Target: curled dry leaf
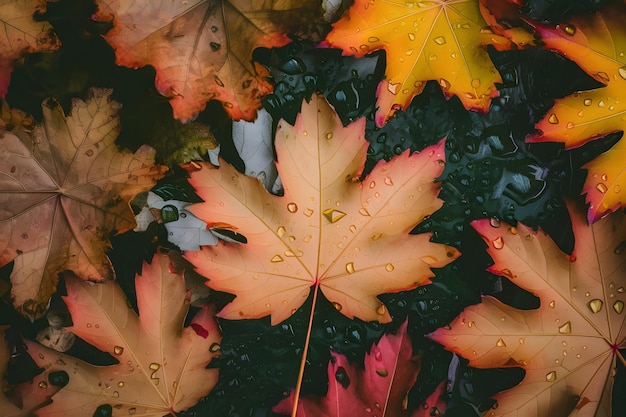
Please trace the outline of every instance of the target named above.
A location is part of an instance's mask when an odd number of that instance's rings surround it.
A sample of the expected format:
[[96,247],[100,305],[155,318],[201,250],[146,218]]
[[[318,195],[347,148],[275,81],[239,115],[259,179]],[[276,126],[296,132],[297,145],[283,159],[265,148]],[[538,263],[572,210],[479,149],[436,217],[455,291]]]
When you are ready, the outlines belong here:
[[439,187],[433,180],[441,174],[444,163],[443,141],[411,156],[408,151],[389,162],[380,162],[363,182],[359,181],[366,157],[367,143],[364,138],[365,118],[344,127],[323,96],[314,94],[309,104],[303,101],[302,111],[293,127],[282,120],[278,125],[275,143],[279,173],[284,185],[284,197],[269,194],[258,179],[245,176],[223,161],[218,169],[207,163],[190,165],[191,175],[190,182],[204,202],[189,206],[188,210],[210,225],[218,222],[244,235],[248,239],[245,245],[218,244],[185,254],[200,274],[208,278],[209,287],[235,294],[237,298],[220,312],[220,316],[231,319],[259,318],[271,314],[272,323],[280,323],[303,304],[313,286],[316,294],[318,289],[347,317],[357,317],[366,321],[390,321],[390,314],[375,295],[418,287],[434,275],[430,267],[442,267],[459,255],[452,247],[430,242],[430,234],[408,235],[414,226],[442,205],[436,197]]
[[96,0],[99,10],[97,18],[101,20],[112,20],[115,26],[104,36],[116,51],[117,64],[134,68],[151,64],[156,70],[156,86],[161,94],[170,97],[175,117],[184,121],[194,118],[203,109],[209,100],[216,99],[222,102],[225,109],[233,119],[253,120],[257,109],[261,107],[260,98],[271,91],[271,86],[252,64],[252,51],[257,47],[281,46],[289,42],[284,25],[288,24],[294,27],[307,20],[313,20],[322,14],[321,5],[316,0],[236,0],[232,1],[214,0],[201,0],[157,2],[149,0]]
[[142,147],[135,153],[119,151],[114,143],[120,129],[117,114],[118,104],[110,100],[110,90],[94,89],[86,101],[74,100],[71,115],[66,116],[58,102],[50,98],[43,105],[43,123],[36,124],[21,112],[4,108],[0,125],[0,266],[15,261],[11,276],[13,301],[17,309],[27,315],[38,317],[45,311],[49,298],[55,291],[59,273],[70,269],[83,279],[95,281],[114,279],[114,272],[105,252],[110,246],[109,235],[133,229],[136,221],[128,203],[136,193],[150,189],[167,168],[154,165],[154,151],[148,147]]
[[[384,335],[378,343],[373,345],[370,352],[365,355],[364,370],[359,365],[349,362],[346,356],[332,352],[332,358],[328,365],[329,387],[325,397],[303,396],[298,403],[296,417],[364,416],[375,415],[382,417],[395,417],[408,416],[406,400],[408,391],[415,382],[420,369],[420,358],[414,354],[410,338],[406,332],[406,322],[395,334]],[[275,413],[290,414],[293,407],[294,395],[292,391],[291,397],[285,399],[274,408]]]
[[8,90],[14,61],[20,58],[26,53],[54,51],[60,46],[60,42],[54,33],[50,24],[45,21],[35,21],[34,14],[45,12],[46,0],[0,0],[0,98],[4,98]]
[[150,416],[159,417],[176,413],[195,405],[199,399],[208,394],[217,381],[218,370],[204,368],[219,352],[220,333],[211,308],[204,307],[192,320],[188,327],[183,327],[189,304],[186,296],[185,283],[181,275],[168,272],[169,256],[157,254],[150,264],[144,263],[142,273],[135,278],[139,317],[131,307],[119,286],[113,283],[91,285],[68,274],[66,281],[68,294],[64,299],[72,316],[73,326],[69,329],[78,336],[116,358],[120,364],[108,366],[94,366],[72,357],[27,341],[29,353],[46,372],[34,378],[33,385],[47,390],[50,373],[67,373],[66,385],[54,395],[52,403],[37,412],[38,417],[58,416],[77,417],[96,415],[96,410],[112,409],[120,415]]
[[510,279],[516,284],[539,297],[541,305],[537,310],[520,311],[489,297],[484,298],[483,303],[466,309],[451,325],[449,330],[439,329],[431,337],[470,360],[470,366],[481,367],[517,366],[526,369],[526,376],[518,386],[496,396],[499,406],[487,412],[487,416],[600,416],[610,416],[610,400],[615,360],[624,360],[618,349],[626,348],[626,315],[624,309],[626,298],[626,221],[624,213],[616,213],[588,227],[582,213],[574,212],[570,208],[576,243],[573,255],[565,255],[543,231],[535,232],[521,224],[514,228],[502,225],[493,227],[488,220],[474,221],[473,225],[489,245],[488,251],[495,261],[492,271]]
[[414,96],[421,93],[427,80],[437,80],[446,95],[457,95],[468,109],[488,111],[492,95],[498,94],[494,84],[501,81],[500,75],[489,58],[484,45],[491,44],[501,48],[508,46],[507,39],[488,30],[481,14],[478,0],[449,1],[445,0],[408,2],[404,0],[376,1],[357,0],[345,16],[334,25],[334,29],[327,35],[327,41],[331,46],[343,48],[344,53],[360,56],[377,49],[385,49],[387,53],[386,79],[379,87],[377,122],[381,126],[397,107],[406,108]]

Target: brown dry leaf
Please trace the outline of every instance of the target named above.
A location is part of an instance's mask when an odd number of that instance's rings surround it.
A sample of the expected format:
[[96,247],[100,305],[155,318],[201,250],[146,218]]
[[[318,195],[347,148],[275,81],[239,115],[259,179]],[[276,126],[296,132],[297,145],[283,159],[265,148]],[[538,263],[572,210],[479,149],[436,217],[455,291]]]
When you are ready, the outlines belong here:
[[38,318],[45,310],[50,296],[54,293],[59,273],[70,269],[84,280],[101,281],[114,279],[112,267],[105,253],[110,248],[109,235],[134,229],[135,219],[128,202],[139,192],[150,189],[167,168],[154,165],[154,150],[144,146],[135,153],[119,151],[114,142],[120,130],[117,114],[118,104],[110,99],[110,90],[94,89],[86,102],[74,100],[71,115],[66,116],[58,102],[50,98],[43,105],[43,122],[36,125],[20,111],[3,110],[0,128],[0,266],[16,261],[11,276],[13,302],[20,312]]
[[70,381],[52,397],[53,403],[37,411],[38,417],[82,417],[102,414],[102,410],[116,410],[114,415],[152,417],[173,415],[194,405],[213,388],[217,381],[218,369],[206,369],[206,365],[219,354],[220,332],[212,310],[206,307],[196,314],[188,327],[183,327],[189,304],[186,295],[184,279],[180,275],[168,272],[169,256],[162,254],[154,257],[151,264],[144,263],[142,273],[135,278],[139,316],[133,310],[119,286],[112,282],[92,285],[68,274],[66,280],[68,294],[64,299],[72,316],[73,326],[69,328],[73,333],[117,359],[119,364],[108,366],[95,366],[27,340],[28,352],[40,367],[45,368],[46,372],[34,378],[32,385],[47,389],[49,373],[66,371]]
[[432,337],[451,350],[469,359],[472,367],[522,366],[527,374],[519,385],[496,396],[499,406],[487,412],[487,416],[551,417],[558,416],[610,416],[610,397],[616,358],[625,361],[618,350],[626,347],[626,315],[624,309],[626,298],[626,223],[624,212],[619,212],[600,220],[591,226],[587,226],[583,213],[570,210],[576,241],[573,255],[569,256],[559,250],[552,240],[541,231],[535,232],[520,223],[516,228],[503,225],[494,228],[487,219],[472,223],[489,245],[489,252],[495,261],[492,270],[539,297],[540,308],[529,311],[517,310],[490,297],[483,298],[483,303],[466,309],[451,325],[449,330],[439,329]]
[[270,195],[258,179],[245,176],[222,160],[218,169],[206,162],[192,170],[190,182],[205,202],[189,206],[188,210],[211,226],[219,222],[222,227],[229,227],[247,237],[247,243],[239,245],[224,243],[204,247],[198,252],[188,252],[186,256],[200,274],[208,278],[210,287],[235,294],[237,298],[220,312],[220,316],[231,319],[259,318],[271,314],[272,323],[276,324],[287,318],[303,304],[313,287],[315,296],[321,291],[343,315],[368,320],[390,321],[390,315],[376,295],[417,287],[433,276],[431,267],[442,267],[459,255],[452,247],[430,242],[430,234],[409,235],[408,231],[442,205],[436,197],[439,187],[433,180],[442,172],[444,154],[443,141],[411,156],[408,151],[388,162],[381,161],[363,182],[358,181],[366,158],[367,142],[364,138],[365,118],[344,127],[323,96],[314,94],[309,103],[304,102],[294,127],[281,120],[278,126],[275,141],[279,171],[284,187],[284,196]]
[[48,22],[34,20],[35,13],[44,13],[46,6],[47,0],[0,0],[0,98],[4,98],[7,93],[14,62],[26,53],[41,52],[50,52],[59,48],[60,42],[54,33],[51,26]]
[[259,74],[252,62],[252,51],[257,47],[279,47],[289,42],[286,25],[293,28],[320,17],[322,13],[320,2],[315,0],[199,0],[158,2],[147,0],[97,0],[99,20],[113,20],[115,27],[104,36],[115,50],[118,64],[134,68],[151,64],[157,71],[156,84],[160,93],[170,98],[175,118],[185,121],[193,118],[204,109],[207,102],[213,99],[221,101],[232,119],[254,120],[257,109],[261,107],[260,98],[271,91],[271,86],[265,79],[266,72]]

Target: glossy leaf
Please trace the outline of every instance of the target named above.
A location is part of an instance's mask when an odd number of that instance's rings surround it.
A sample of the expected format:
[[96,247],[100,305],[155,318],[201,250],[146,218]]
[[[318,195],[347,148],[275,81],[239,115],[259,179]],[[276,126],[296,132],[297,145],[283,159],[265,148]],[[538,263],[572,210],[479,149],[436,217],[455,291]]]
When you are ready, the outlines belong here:
[[91,285],[67,274],[66,281],[68,295],[64,299],[72,315],[73,325],[70,330],[91,344],[111,354],[119,363],[115,365],[98,367],[27,341],[29,352],[36,362],[48,370],[34,381],[35,385],[49,377],[51,372],[66,371],[70,380],[53,398],[53,403],[38,411],[37,415],[41,417],[62,415],[66,417],[94,415],[96,410],[115,405],[116,413],[123,415],[160,416],[185,410],[209,392],[217,381],[217,370],[204,368],[218,352],[221,335],[211,309],[204,307],[192,320],[188,327],[182,328],[189,304],[186,298],[185,282],[180,275],[168,272],[168,255],[156,255],[150,264],[144,263],[142,274],[136,277],[137,297],[139,317],[131,307],[119,287],[112,283]]
[[[555,27],[534,22],[534,26],[547,48],[559,51],[575,62],[597,80],[603,83],[606,87],[579,93],[558,101],[537,126],[542,133],[532,141],[555,141],[564,142],[567,147],[576,147],[599,136],[625,129],[624,118],[626,110],[626,30],[623,23],[626,18],[626,8],[622,5],[605,8],[602,12],[574,17],[566,24]],[[626,205],[626,196],[621,189],[625,187],[626,176],[623,161],[626,156],[626,145],[618,144],[605,155],[587,166],[590,171],[583,191],[590,206],[588,218],[590,222],[595,221],[604,215]]]
[[223,162],[218,169],[204,162],[199,170],[192,170],[190,182],[205,202],[189,206],[189,210],[208,224],[219,222],[246,236],[248,244],[241,246],[220,244],[186,255],[200,274],[208,278],[211,288],[236,294],[235,300],[220,312],[220,316],[232,319],[256,318],[271,315],[273,324],[283,321],[303,304],[312,287],[319,289],[344,315],[365,320],[390,321],[389,313],[376,295],[415,287],[433,277],[430,267],[440,267],[452,261],[459,254],[452,248],[429,242],[430,234],[408,235],[412,227],[441,205],[435,197],[438,187],[432,180],[442,171],[443,142],[414,155],[404,154],[389,162],[381,162],[363,182],[358,181],[365,161],[366,143],[363,137],[364,118],[344,128],[322,95],[314,95],[309,103],[303,102],[302,112],[293,126],[281,121],[278,127],[275,142],[279,171],[285,189],[283,197],[269,195],[258,180],[243,176]]
[[236,120],[242,119],[253,120],[260,105],[260,98],[271,91],[271,87],[251,62],[253,48],[281,46],[289,41],[286,35],[289,28],[297,28],[299,24],[315,19],[322,13],[317,1],[247,1],[195,0],[183,2],[165,2],[114,0],[97,0],[99,11],[97,16],[98,20],[113,21],[115,27],[104,36],[115,50],[118,64],[134,68],[151,64],[156,70],[156,86],[160,93],[169,98],[176,118],[184,121],[192,119],[203,109],[208,101],[214,99],[221,101],[231,117]]
[[526,376],[520,385],[498,396],[498,407],[488,412],[487,416],[551,416],[555,414],[577,416],[609,415],[613,368],[616,360],[623,360],[617,349],[626,346],[624,303],[626,255],[624,248],[626,225],[624,213],[616,213],[588,227],[580,212],[571,212],[577,245],[571,257],[563,254],[543,232],[534,232],[520,223],[516,228],[490,225],[486,220],[473,222],[474,226],[489,245],[489,252],[497,263],[490,269],[539,296],[541,308],[530,311],[520,311],[487,297],[482,304],[467,309],[451,325],[450,330],[440,329],[433,334],[434,339],[469,359],[472,366],[483,367],[517,366],[526,369]]
[[7,93],[14,62],[27,53],[55,51],[61,44],[52,30],[51,25],[45,21],[35,20],[35,15],[45,12],[47,0],[1,0],[0,5],[0,51],[0,98],[4,98]]
[[[334,353],[328,367],[329,383],[327,395],[321,398],[311,396],[300,398],[295,416],[303,417],[348,416],[367,415],[371,413],[381,416],[408,416],[405,402],[408,391],[415,381],[420,368],[420,358],[414,355],[412,345],[406,331],[406,326],[402,326],[397,333],[383,336],[377,344],[373,345],[370,351],[365,357],[364,369],[350,363],[345,356]],[[284,400],[273,409],[280,414],[290,414],[294,403],[293,395]]]
[[93,90],[87,101],[75,100],[71,114],[66,116],[58,103],[51,98],[43,104],[43,123],[37,124],[21,112],[4,108],[1,121],[3,135],[0,139],[0,207],[1,265],[16,261],[11,276],[13,301],[16,308],[28,316],[38,317],[45,311],[49,298],[55,290],[59,272],[70,269],[85,280],[101,281],[114,279],[114,273],[105,252],[110,248],[109,235],[133,229],[135,221],[128,203],[136,193],[149,189],[167,168],[154,165],[154,151],[148,147],[141,148],[134,154],[127,151],[120,152],[114,144],[120,127],[115,113],[119,105],[109,99],[110,90]]
[[487,44],[497,45],[502,49],[508,45],[507,39],[484,29],[486,24],[481,15],[478,0],[452,1],[423,1],[409,2],[397,0],[381,2],[374,2],[367,0],[356,0],[349,12],[337,23],[326,38],[329,45],[342,48],[345,54],[360,56],[377,49],[385,49],[387,54],[386,80],[379,85],[377,123],[381,126],[396,108],[406,108],[414,96],[421,93],[427,80],[436,80],[447,96],[458,95],[466,108],[484,111],[488,110],[491,98],[496,92],[494,83],[502,81],[483,47]]

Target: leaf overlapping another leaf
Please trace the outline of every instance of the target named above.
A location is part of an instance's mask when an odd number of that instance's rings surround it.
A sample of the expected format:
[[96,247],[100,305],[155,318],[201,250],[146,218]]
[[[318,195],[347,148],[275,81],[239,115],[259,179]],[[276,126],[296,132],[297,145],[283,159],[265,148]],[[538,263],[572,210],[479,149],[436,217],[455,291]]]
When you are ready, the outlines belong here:
[[165,2],[113,0],[98,0],[98,20],[113,20],[115,26],[105,37],[115,50],[118,64],[134,68],[151,64],[156,70],[156,85],[160,93],[171,99],[175,119],[190,120],[203,110],[209,100],[216,99],[222,102],[226,110],[233,119],[254,119],[261,97],[271,91],[271,86],[257,71],[251,61],[253,48],[281,46],[288,42],[287,32],[301,23],[321,17],[321,7],[314,0],[300,1],[261,0],[257,1],[194,0],[183,2]]
[[37,124],[23,113],[3,107],[0,150],[0,266],[15,261],[11,277],[13,302],[17,309],[25,314],[38,317],[45,311],[49,298],[55,290],[59,272],[70,269],[83,279],[97,281],[114,279],[114,272],[105,252],[110,248],[109,235],[133,229],[135,222],[129,203],[136,193],[149,189],[167,168],[154,165],[154,151],[148,147],[141,147],[135,154],[119,151],[114,143],[120,128],[116,113],[118,104],[109,99],[110,90],[94,89],[87,101],[75,100],[71,114],[66,116],[58,103],[51,98],[43,104],[43,123]]
[[441,205],[435,197],[438,186],[433,181],[443,167],[443,142],[412,156],[407,152],[391,161],[379,163],[363,182],[358,181],[364,165],[367,144],[363,137],[365,120],[361,119],[344,128],[336,115],[322,96],[314,95],[309,103],[303,102],[302,112],[293,127],[283,122],[279,124],[275,143],[279,170],[285,190],[283,197],[269,195],[258,180],[243,176],[228,164],[222,164],[218,170],[205,162],[197,172],[192,170],[190,182],[205,202],[189,206],[189,210],[208,224],[215,222],[229,225],[247,238],[247,244],[235,246],[223,243],[186,254],[199,273],[207,277],[212,288],[236,294],[235,300],[220,312],[221,316],[232,319],[255,318],[271,314],[273,324],[281,322],[303,304],[312,287],[318,288],[344,315],[365,320],[390,321],[389,312],[375,296],[382,293],[414,288],[433,276],[430,267],[442,267],[459,255],[454,248],[429,242],[430,234],[408,235],[412,227]]

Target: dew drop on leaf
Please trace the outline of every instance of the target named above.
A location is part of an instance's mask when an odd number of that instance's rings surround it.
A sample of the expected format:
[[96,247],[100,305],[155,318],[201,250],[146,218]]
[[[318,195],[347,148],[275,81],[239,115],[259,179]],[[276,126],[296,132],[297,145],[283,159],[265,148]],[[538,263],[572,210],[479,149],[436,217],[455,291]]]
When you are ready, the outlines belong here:
[[350,263],[346,263],[345,267],[346,271],[350,274],[353,274],[355,272],[354,263],[352,262],[348,262]]
[[599,299],[592,299],[588,304],[589,309],[595,314],[601,311],[603,306],[603,301]]
[[350,379],[344,367],[341,366],[340,365],[335,373],[335,378],[341,385],[344,389],[348,388],[350,384]]
[[616,313],[620,314],[623,312],[624,306],[624,304],[620,299],[613,304],[613,308]]
[[499,250],[503,248],[504,246],[504,242],[502,238],[503,237],[499,237],[492,241],[492,244],[494,248]]
[[557,376],[555,371],[552,371],[547,374],[546,375],[546,381],[550,382],[554,382],[556,380]]
[[44,389],[48,388],[48,383],[45,381],[41,381],[38,383],[38,387],[42,389]]
[[69,382],[69,376],[67,372],[60,370],[62,371],[57,371],[51,372],[48,376],[48,380],[50,384],[56,387],[62,387],[66,386]]
[[376,374],[382,377],[387,377],[388,375],[388,370],[384,368],[379,368],[381,369],[376,369]]
[[287,206],[287,210],[291,213],[296,213],[298,209],[297,205],[294,203],[289,203]]
[[559,327],[559,333],[564,334],[570,334],[572,330],[571,327],[571,322],[568,321],[568,322]]

